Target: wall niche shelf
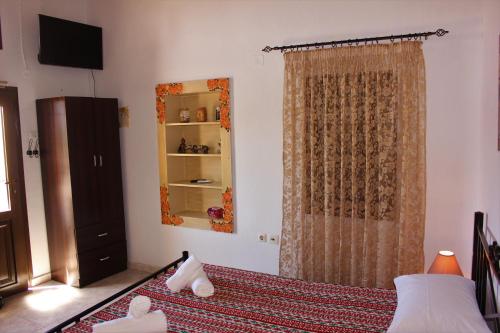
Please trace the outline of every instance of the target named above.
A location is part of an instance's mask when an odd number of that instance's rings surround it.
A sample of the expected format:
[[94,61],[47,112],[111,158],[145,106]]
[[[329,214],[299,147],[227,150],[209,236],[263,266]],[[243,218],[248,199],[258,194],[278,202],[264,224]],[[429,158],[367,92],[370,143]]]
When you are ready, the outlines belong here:
[[181,225],[184,227],[200,229],[207,230],[211,230],[211,225],[206,223],[206,212],[190,211],[180,211],[175,213],[175,215],[181,217],[184,221],[185,222]]
[[[233,223],[231,145],[230,101],[229,94],[229,79],[223,78],[176,83],[158,84],[156,88],[156,102],[158,137],[158,149],[160,176],[160,192],[162,224],[233,233]],[[185,154],[179,150],[182,138],[188,147],[194,145],[208,147],[208,154],[194,153],[188,149]],[[206,212],[211,207],[220,207],[224,210],[223,219],[212,219]],[[201,107],[205,107],[207,111],[206,121],[197,121],[196,110]],[[180,109],[189,109],[191,122],[181,122]],[[211,183],[191,183],[191,179],[210,179]],[[216,117],[216,107],[220,110],[220,117]]]
[[170,157],[221,157],[221,154],[205,154],[199,153],[195,154],[191,153],[167,153],[167,156]]
[[185,180],[181,181],[174,181],[170,183],[168,183],[168,186],[187,187],[196,188],[217,189],[221,190],[222,188],[222,183],[219,181],[214,182],[210,183],[192,183],[188,180]]
[[180,123],[181,122],[175,123],[166,123],[165,126],[202,126],[219,125],[220,127],[220,122],[218,121],[214,121],[208,122],[198,122]]

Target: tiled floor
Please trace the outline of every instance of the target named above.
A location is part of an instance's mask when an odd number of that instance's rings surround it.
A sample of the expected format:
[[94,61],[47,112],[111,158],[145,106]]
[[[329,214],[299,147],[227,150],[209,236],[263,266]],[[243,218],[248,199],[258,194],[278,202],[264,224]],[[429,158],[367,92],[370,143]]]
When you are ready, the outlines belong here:
[[119,273],[80,289],[71,287],[52,281],[34,287],[29,291],[15,295],[6,299],[6,303],[0,311],[0,333],[21,333],[44,332],[52,327],[73,316],[135,282],[148,275],[148,273],[130,269],[123,272]]

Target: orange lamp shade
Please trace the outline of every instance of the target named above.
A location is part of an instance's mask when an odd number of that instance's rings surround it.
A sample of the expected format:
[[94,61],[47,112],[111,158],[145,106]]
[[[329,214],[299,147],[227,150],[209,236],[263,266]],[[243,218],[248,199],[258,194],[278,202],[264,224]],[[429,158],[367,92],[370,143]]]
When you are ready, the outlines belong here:
[[434,261],[428,271],[429,274],[447,274],[463,276],[463,274],[461,270],[457,260],[453,252],[449,251],[439,251]]

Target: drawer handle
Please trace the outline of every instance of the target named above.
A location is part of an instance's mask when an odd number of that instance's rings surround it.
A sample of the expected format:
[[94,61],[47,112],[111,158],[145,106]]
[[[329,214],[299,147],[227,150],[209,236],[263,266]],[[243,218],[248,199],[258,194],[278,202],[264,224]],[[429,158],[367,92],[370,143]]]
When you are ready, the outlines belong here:
[[99,259],[101,262],[106,261],[110,259],[110,256],[107,256]]
[[108,235],[108,233],[106,232],[104,233],[98,234],[97,237],[104,237]]

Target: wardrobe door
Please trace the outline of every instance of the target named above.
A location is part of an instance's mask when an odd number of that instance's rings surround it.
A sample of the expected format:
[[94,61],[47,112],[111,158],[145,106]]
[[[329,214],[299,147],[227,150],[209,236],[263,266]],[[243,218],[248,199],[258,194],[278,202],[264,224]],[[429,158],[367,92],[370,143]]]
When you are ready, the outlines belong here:
[[66,115],[70,168],[73,203],[74,219],[76,228],[82,228],[98,224],[99,220],[96,207],[98,203],[97,173],[98,159],[95,147],[95,120],[93,114],[93,99],[85,97],[65,97],[66,111]]
[[100,217],[105,225],[123,226],[124,222],[124,211],[122,185],[121,160],[118,113],[118,104],[117,99],[97,98],[94,101],[94,112],[96,119],[96,146],[98,154],[98,165],[99,207]]

